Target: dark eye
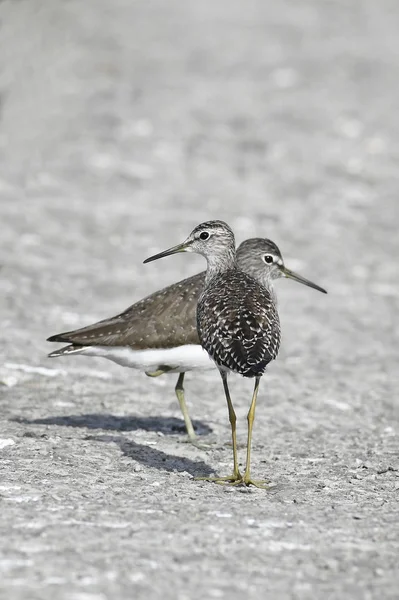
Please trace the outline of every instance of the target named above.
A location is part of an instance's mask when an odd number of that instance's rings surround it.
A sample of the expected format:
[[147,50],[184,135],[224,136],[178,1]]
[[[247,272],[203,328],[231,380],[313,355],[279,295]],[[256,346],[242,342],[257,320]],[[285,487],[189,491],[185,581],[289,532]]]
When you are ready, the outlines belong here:
[[209,233],[205,231],[201,233],[199,237],[200,237],[201,240],[207,240],[209,237]]
[[265,255],[264,257],[264,261],[268,264],[274,263],[273,262],[273,256],[271,255]]

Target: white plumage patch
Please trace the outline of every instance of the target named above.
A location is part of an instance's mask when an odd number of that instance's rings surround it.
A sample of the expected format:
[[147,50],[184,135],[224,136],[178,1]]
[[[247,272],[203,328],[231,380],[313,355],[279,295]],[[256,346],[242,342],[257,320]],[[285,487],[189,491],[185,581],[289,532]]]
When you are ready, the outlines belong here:
[[206,352],[200,345],[185,345],[179,347],[164,349],[135,350],[128,347],[91,346],[83,347],[78,350],[74,350],[73,354],[106,358],[122,366],[150,372],[155,371],[164,366],[171,367],[169,373],[177,373],[191,371],[201,371],[214,369],[215,365]]

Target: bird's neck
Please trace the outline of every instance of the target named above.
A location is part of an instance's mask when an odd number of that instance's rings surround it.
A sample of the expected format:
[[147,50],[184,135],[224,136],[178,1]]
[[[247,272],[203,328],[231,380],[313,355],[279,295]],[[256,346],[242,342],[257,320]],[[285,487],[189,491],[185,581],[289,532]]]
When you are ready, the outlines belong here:
[[272,298],[275,304],[277,304],[277,299],[274,287],[275,276],[274,278],[271,274],[272,273],[265,270],[261,272],[255,270],[247,269],[247,274],[254,278],[258,283],[268,291]]
[[257,279],[260,284],[271,292],[273,291],[273,279],[270,274],[271,273],[265,272],[263,272],[260,276],[259,273],[253,273],[249,272],[250,275]]
[[212,279],[216,276],[222,274],[227,271],[231,269],[237,268],[235,253],[235,249],[230,249],[232,250],[226,251],[223,255],[213,256],[207,256],[207,268],[205,280],[205,287],[207,287]]
[[274,303],[277,305],[277,298],[274,287],[274,278],[270,276],[271,275],[266,273],[258,279],[259,283],[265,288],[267,289],[270,294],[272,298]]

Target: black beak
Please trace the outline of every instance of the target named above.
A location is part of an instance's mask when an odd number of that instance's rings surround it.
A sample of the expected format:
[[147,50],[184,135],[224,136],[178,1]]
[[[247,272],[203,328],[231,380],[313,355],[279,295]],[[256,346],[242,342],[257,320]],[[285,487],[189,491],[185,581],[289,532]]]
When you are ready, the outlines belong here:
[[175,246],[171,248],[148,258],[143,261],[144,263],[148,263],[159,259],[167,256],[181,252],[185,252],[188,251],[189,246],[190,245],[186,242],[183,243]]
[[323,288],[290,270],[283,266],[281,269],[283,276],[287,277],[307,286],[312,288],[325,294],[327,294],[327,291]]

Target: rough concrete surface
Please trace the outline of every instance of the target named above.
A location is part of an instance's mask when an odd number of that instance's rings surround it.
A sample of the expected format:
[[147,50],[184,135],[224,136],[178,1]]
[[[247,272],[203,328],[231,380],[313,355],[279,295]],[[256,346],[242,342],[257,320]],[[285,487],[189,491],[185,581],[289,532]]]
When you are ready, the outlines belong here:
[[[230,599],[385,599],[398,597],[399,510],[398,307],[399,6],[396,0],[217,1],[163,0],[7,0],[0,3],[0,311],[0,597],[9,600]],[[204,267],[201,257],[177,256],[145,266],[142,259],[183,239],[196,224],[211,217],[225,219],[236,232],[238,242],[253,236],[269,236],[280,245],[287,265],[329,289],[328,297],[286,280],[277,282],[283,339],[280,355],[263,379],[254,427],[253,476],[270,478],[275,485],[270,491],[232,489],[193,480],[194,476],[231,469],[230,429],[218,372],[186,376],[187,400],[201,438],[215,443],[206,451],[184,444],[184,426],[174,394],[175,376],[153,380],[98,358],[47,359],[47,336],[110,316],[150,292]],[[252,382],[234,376],[230,385],[239,420],[239,442],[244,445]]]

